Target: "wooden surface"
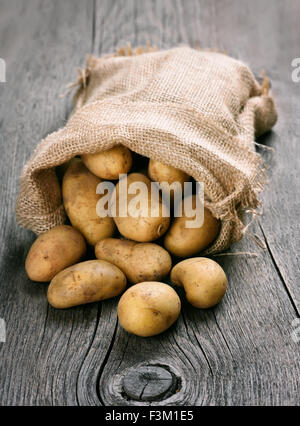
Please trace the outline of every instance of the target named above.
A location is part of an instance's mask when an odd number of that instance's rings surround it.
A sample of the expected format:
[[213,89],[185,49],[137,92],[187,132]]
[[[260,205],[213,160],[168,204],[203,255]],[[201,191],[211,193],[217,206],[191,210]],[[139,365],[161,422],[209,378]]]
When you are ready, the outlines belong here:
[[[299,257],[299,205],[300,105],[300,85],[291,81],[291,60],[299,55],[300,37],[299,26],[300,0],[241,0],[66,0],[62,1],[0,0],[0,57],[7,61],[7,83],[0,83],[1,190],[0,317],[6,321],[7,333],[6,343],[0,343],[0,405],[137,405],[151,403],[130,400],[123,395],[123,378],[131,367],[159,365],[167,368],[176,380],[178,390],[166,399],[150,402],[154,405],[300,405],[300,344],[292,338],[293,322],[300,314]],[[259,257],[225,256],[215,258],[225,269],[229,279],[229,291],[220,306],[207,311],[196,310],[184,302],[182,314],[176,325],[162,335],[145,340],[123,332],[117,321],[116,310],[117,299],[63,311],[53,310],[45,298],[47,286],[30,282],[24,272],[24,258],[34,238],[32,233],[18,227],[15,222],[14,211],[18,179],[23,166],[39,140],[65,123],[71,108],[71,97],[59,98],[66,84],[76,79],[76,67],[82,66],[88,53],[100,54],[109,52],[130,41],[133,45],[144,44],[148,41],[163,48],[184,43],[225,50],[231,55],[248,63],[257,75],[264,68],[272,80],[272,90],[278,106],[280,120],[273,132],[260,141],[275,149],[274,155],[260,150],[270,163],[270,183],[264,194],[264,213],[250,230],[265,241],[267,249],[261,252],[248,237],[230,250],[258,252]]]

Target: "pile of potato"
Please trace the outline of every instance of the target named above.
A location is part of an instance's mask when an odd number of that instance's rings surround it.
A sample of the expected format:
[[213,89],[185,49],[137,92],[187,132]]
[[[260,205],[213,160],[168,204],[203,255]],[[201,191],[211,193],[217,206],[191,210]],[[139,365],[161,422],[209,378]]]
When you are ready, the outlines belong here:
[[[27,256],[25,266],[28,276],[32,281],[43,282],[50,282],[47,295],[49,303],[55,308],[62,309],[115,297],[124,292],[118,304],[118,315],[120,323],[128,332],[141,336],[151,336],[161,333],[172,325],[180,315],[181,303],[178,294],[171,286],[162,282],[171,273],[171,280],[174,285],[183,287],[188,301],[197,308],[209,308],[219,303],[226,291],[227,279],[223,269],[213,260],[203,257],[190,257],[198,254],[216,239],[220,230],[220,222],[212,216],[209,210],[205,209],[203,227],[194,229],[186,228],[186,221],[191,219],[184,216],[172,219],[163,215],[164,204],[161,198],[157,201],[158,217],[123,217],[117,212],[116,217],[100,218],[96,211],[96,204],[102,196],[95,192],[100,181],[117,180],[120,174],[128,174],[135,166],[137,167],[127,178],[128,185],[133,182],[144,182],[150,189],[151,181],[172,183],[178,181],[182,185],[191,180],[189,176],[181,171],[153,160],[148,161],[147,170],[139,170],[139,161],[134,160],[135,155],[125,147],[120,145],[104,152],[86,155],[73,159],[63,167],[62,188],[63,203],[71,225],[58,226],[39,236],[33,244]],[[87,260],[93,256],[87,255],[90,246],[94,247],[95,259]],[[179,257],[185,259],[176,264],[172,270],[172,257],[177,262]],[[116,182],[116,200],[118,200],[120,182]],[[193,206],[195,208],[195,196],[191,195]],[[126,291],[127,281],[133,285]],[[133,196],[128,195],[128,204]],[[151,199],[148,199],[149,213]]]

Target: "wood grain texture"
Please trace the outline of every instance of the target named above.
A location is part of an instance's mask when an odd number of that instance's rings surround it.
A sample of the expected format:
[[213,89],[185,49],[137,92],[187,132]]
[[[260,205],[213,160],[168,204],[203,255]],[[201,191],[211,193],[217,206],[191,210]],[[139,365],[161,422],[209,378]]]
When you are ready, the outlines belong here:
[[[0,343],[1,359],[0,393],[2,405],[77,405],[76,388],[78,371],[89,348],[97,322],[97,304],[87,311],[83,309],[61,312],[48,307],[46,299],[46,286],[32,283],[28,279],[24,271],[24,259],[34,237],[30,232],[22,230],[16,225],[14,212],[18,178],[25,162],[29,157],[38,141],[48,133],[64,125],[70,110],[70,102],[66,97],[62,100],[58,97],[65,89],[65,85],[76,78],[76,67],[84,61],[87,52],[91,50],[93,13],[92,2],[72,1],[72,4],[58,1],[30,1],[26,2],[10,1],[1,3],[0,25],[1,47],[3,39],[4,51],[0,53],[7,61],[7,83],[1,86],[1,102],[0,107],[2,168],[1,189],[1,286],[0,317],[5,319],[7,327],[7,343]],[[13,24],[14,32],[9,29]]]
[[[0,405],[141,405],[150,403],[130,400],[123,395],[123,378],[132,366],[163,365],[176,376],[179,384],[178,392],[161,401],[152,401],[151,405],[300,405],[299,345],[291,340],[292,322],[300,313],[299,266],[299,199],[296,195],[298,182],[300,123],[299,119],[300,87],[291,81],[291,60],[298,55],[300,39],[298,25],[300,3],[296,0],[255,0],[251,2],[244,0],[102,0],[28,1],[6,0],[0,2],[0,56],[7,61],[7,83],[0,85],[0,131],[2,154],[0,190],[1,199],[0,224],[1,242],[0,317],[5,319],[7,326],[7,343],[0,343]],[[46,304],[46,286],[31,283],[24,273],[24,260],[34,236],[15,224],[14,209],[18,176],[39,139],[65,123],[71,108],[70,98],[58,99],[65,85],[76,78],[76,66],[82,66],[87,53],[103,54],[129,42],[133,45],[144,45],[148,41],[164,49],[182,43],[226,50],[231,55],[247,62],[257,75],[264,68],[272,79],[272,89],[278,105],[280,119],[274,131],[260,141],[276,149],[269,157],[271,183],[264,195],[264,213],[250,230],[265,240],[268,249],[261,251],[247,238],[231,249],[237,252],[258,252],[258,257],[222,256],[215,258],[224,267],[229,279],[229,291],[220,306],[207,311],[200,311],[183,302],[182,314],[176,324],[164,334],[146,339],[127,334],[118,324],[116,313],[117,299],[58,312]]]

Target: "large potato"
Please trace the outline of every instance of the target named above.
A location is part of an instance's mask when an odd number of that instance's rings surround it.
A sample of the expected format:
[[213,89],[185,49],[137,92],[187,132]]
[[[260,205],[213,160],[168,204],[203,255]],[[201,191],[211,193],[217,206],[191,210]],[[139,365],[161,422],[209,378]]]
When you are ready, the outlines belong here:
[[187,299],[194,307],[204,309],[212,307],[221,301],[226,291],[227,287],[227,278],[222,268],[217,263],[210,259],[202,257],[198,258],[193,258],[185,260],[179,263],[172,269],[171,278],[173,284],[184,287]]
[[109,238],[98,242],[95,247],[95,254],[98,259],[102,259],[112,263],[121,269],[125,274],[130,282],[137,283],[144,281],[158,281],[164,278],[170,272],[172,265],[171,257],[167,251],[158,245],[151,243],[137,243],[132,241]]
[[[164,245],[167,250],[175,256],[184,258],[192,256],[199,253],[215,240],[219,233],[220,229],[220,222],[211,214],[209,210],[205,208],[204,211],[204,220],[203,225],[199,228],[187,228],[186,225],[188,221],[193,220],[193,218],[187,218],[184,214],[184,209],[182,217],[175,218],[166,235],[164,241]],[[192,207],[196,209],[196,197],[192,195]],[[181,202],[184,203],[185,199]]]
[[91,260],[74,265],[58,273],[52,280],[49,286],[47,295],[49,303],[55,308],[62,309],[83,304],[95,302],[103,300],[117,296],[125,290],[126,286],[126,277],[120,269],[108,262],[99,260]]
[[114,222],[112,218],[108,216],[103,218],[99,217],[96,211],[97,202],[102,197],[96,194],[97,187],[101,180],[88,171],[80,159],[73,159],[70,164],[64,176],[62,188],[64,206],[67,214],[73,226],[83,234],[89,244],[94,245],[99,241],[104,238],[110,237],[114,234],[115,228]]
[[180,299],[174,289],[168,285],[158,282],[143,282],[130,287],[122,296],[118,305],[118,316],[121,326],[127,331],[136,335],[144,337],[157,335],[170,327],[177,319],[179,315],[181,307]]
[[[115,192],[116,200],[116,217],[114,217],[115,222],[120,233],[127,238],[139,242],[151,242],[161,237],[165,233],[169,226],[170,222],[169,216],[165,217],[163,216],[169,214],[166,209],[160,198],[157,203],[153,201],[154,209],[151,211],[151,182],[145,175],[138,173],[133,173],[127,176],[127,190],[130,185],[137,182],[145,184],[148,190],[147,195],[143,192],[140,197],[141,201],[139,205],[146,205],[146,210],[145,214],[134,217],[129,210],[127,217],[121,217],[119,207],[121,203],[120,200],[123,194],[120,194],[122,181],[117,184]],[[127,197],[127,207],[133,202],[136,195],[128,194]],[[155,207],[157,207],[158,213],[158,217],[154,217]]]
[[31,247],[26,258],[25,267],[28,276],[32,281],[43,282],[48,282],[60,271],[69,266],[78,262],[85,253],[86,249],[86,244],[82,235],[75,229],[70,226],[62,225],[51,229],[38,237]]
[[115,180],[119,179],[119,174],[125,174],[129,172],[132,166],[132,158],[130,150],[126,146],[118,145],[110,149],[94,154],[86,154],[81,156],[82,160],[87,168],[94,174],[99,177],[103,179],[111,180]]
[[[181,190],[182,195],[184,190],[184,183],[190,181],[190,176],[184,172],[171,166],[169,166],[155,160],[150,159],[148,169],[148,175],[152,181],[160,183],[165,182],[171,185],[178,182],[178,189],[174,190],[177,191]],[[172,191],[170,195],[171,195],[170,199],[172,200],[174,197],[174,191]]]

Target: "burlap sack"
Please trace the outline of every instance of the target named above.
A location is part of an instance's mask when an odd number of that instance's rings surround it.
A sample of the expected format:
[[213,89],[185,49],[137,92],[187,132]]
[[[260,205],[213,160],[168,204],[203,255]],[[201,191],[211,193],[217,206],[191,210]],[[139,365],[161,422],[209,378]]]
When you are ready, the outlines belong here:
[[[241,62],[219,53],[198,51],[187,46],[164,51],[142,53],[139,49],[134,55],[130,48],[126,54],[121,48],[118,55],[104,58],[90,57],[80,79],[80,86],[75,99],[75,109],[66,126],[41,141],[22,173],[16,211],[19,224],[39,234],[65,221],[65,214],[55,168],[75,156],[85,153],[95,153],[121,143],[137,153],[183,170],[205,185],[206,204],[214,216],[222,220],[221,234],[207,252],[212,253],[225,249],[233,242],[241,240],[245,227],[241,217],[243,209],[256,210],[259,204],[258,195],[264,184],[264,172],[261,158],[254,150],[255,119],[265,122],[269,118],[261,117],[262,89],[247,66]],[[274,106],[272,98],[264,94],[267,103]]]

